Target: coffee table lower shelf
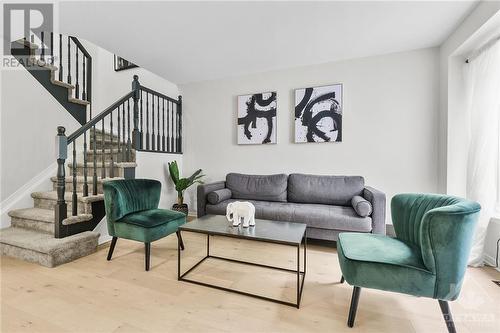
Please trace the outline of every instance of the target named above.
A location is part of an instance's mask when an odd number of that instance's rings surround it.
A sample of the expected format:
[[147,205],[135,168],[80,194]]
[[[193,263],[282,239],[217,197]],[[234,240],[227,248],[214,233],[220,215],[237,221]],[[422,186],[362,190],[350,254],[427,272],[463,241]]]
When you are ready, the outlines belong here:
[[[274,266],[228,258],[216,256],[210,254],[210,234],[207,234],[207,253],[208,254],[182,274],[181,273],[181,253],[180,240],[178,243],[178,280],[208,287],[216,289],[235,293],[260,299],[298,308],[299,308],[303,289],[306,272],[307,238],[304,236],[304,270],[300,271],[300,250],[301,246],[283,244],[289,246],[297,247],[297,269],[290,269]],[[185,277],[197,268],[202,263],[208,258],[221,260],[266,268],[294,273],[297,277],[296,296],[296,303],[282,300],[233,289],[220,286],[204,282],[189,279]]]

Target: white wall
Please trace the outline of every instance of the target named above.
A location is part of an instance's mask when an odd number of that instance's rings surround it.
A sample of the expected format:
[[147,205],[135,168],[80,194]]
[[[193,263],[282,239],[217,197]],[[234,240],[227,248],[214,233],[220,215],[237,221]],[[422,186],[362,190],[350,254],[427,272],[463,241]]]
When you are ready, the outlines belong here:
[[[387,193],[388,201],[395,194],[401,192],[438,192],[437,156],[438,106],[439,89],[438,82],[438,49],[432,48],[408,52],[263,73],[227,79],[182,85],[185,147],[184,162],[186,175],[199,167],[207,174],[206,181],[220,180],[230,171],[258,174],[302,172],[317,174],[346,175],[363,175],[367,183]],[[343,143],[295,144],[293,126],[294,88],[322,85],[341,82],[344,88]],[[238,95],[276,90],[278,97],[277,133],[278,145],[237,146],[236,141],[236,101]],[[194,190],[187,197],[194,202]]]

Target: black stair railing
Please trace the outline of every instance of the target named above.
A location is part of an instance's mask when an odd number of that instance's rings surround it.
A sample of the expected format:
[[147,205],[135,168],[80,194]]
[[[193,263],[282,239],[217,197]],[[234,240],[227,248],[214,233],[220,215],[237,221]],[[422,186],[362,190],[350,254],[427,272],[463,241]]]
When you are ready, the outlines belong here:
[[[59,34],[58,38],[54,38],[56,34],[53,32],[46,32],[44,31],[40,33],[40,40],[36,41],[34,35],[30,35],[30,41],[38,46],[34,56],[37,61],[57,66],[57,73],[54,79],[60,82],[66,83],[74,87],[71,97],[81,100],[91,102],[92,82],[92,57],[82,44],[76,37]],[[46,38],[48,34],[51,38]]]
[[[81,227],[63,222],[68,218],[68,204],[65,199],[66,189],[66,178],[65,167],[68,147],[72,150],[72,161],[69,165],[71,172],[71,215],[76,216],[83,210],[79,208],[79,197],[98,196],[98,182],[113,177],[133,178],[135,171],[134,157],[136,151],[182,154],[182,101],[181,96],[175,99],[146,87],[140,85],[138,76],[134,76],[131,91],[93,118],[80,128],[70,135],[66,136],[64,127],[58,127],[57,140],[57,160],[58,166],[56,187],[57,191],[57,201],[55,209],[55,238],[62,238],[82,231]],[[77,149],[79,141],[83,141],[83,165],[77,162]],[[91,185],[91,194],[89,194],[89,169],[92,169]],[[87,146],[87,133],[91,140],[90,153]],[[144,144],[144,137],[149,142],[155,143],[151,147]],[[80,186],[78,181],[83,182],[81,195],[78,190]],[[87,159],[88,155],[92,156],[89,168]]]

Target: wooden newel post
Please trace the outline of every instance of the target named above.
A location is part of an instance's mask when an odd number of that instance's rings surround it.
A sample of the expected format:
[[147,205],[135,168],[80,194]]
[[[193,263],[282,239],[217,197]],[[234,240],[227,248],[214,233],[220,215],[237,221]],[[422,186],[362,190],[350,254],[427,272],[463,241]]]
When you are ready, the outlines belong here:
[[55,150],[58,167],[57,172],[57,181],[56,185],[57,197],[57,202],[55,208],[55,227],[54,234],[55,238],[62,238],[66,235],[63,229],[62,221],[67,218],[67,205],[64,198],[65,190],[65,161],[67,158],[67,138],[65,134],[65,128],[60,125],[57,129],[58,133],[56,137],[56,143],[55,141],[56,151]]
[[178,152],[182,153],[182,97],[180,94],[178,97],[179,104],[178,105],[178,118],[179,116],[178,123],[178,136],[179,134],[178,143]]
[[137,150],[142,147],[141,137],[139,129],[139,110],[140,88],[140,84],[138,80],[138,75],[134,75],[132,84],[133,98],[134,103],[133,108],[133,119],[134,127],[132,135],[132,144],[133,148]]

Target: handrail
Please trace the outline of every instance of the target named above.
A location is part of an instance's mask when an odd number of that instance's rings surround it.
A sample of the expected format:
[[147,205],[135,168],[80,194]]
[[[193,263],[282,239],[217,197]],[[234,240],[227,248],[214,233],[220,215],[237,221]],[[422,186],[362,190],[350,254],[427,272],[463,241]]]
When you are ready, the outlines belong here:
[[79,48],[82,52],[87,58],[92,58],[91,56],[85,48],[81,43],[76,37],[70,36],[70,37],[73,41]]
[[158,92],[146,87],[142,85],[140,85],[140,89],[152,94],[160,97],[163,99],[167,100],[176,104],[179,105],[180,103],[179,101],[175,99]]
[[131,91],[100,113],[80,128],[78,129],[70,135],[68,137],[67,141],[68,145],[73,142],[73,141],[95,125],[113,111],[120,105],[132,97],[133,97],[134,93],[135,92]]

